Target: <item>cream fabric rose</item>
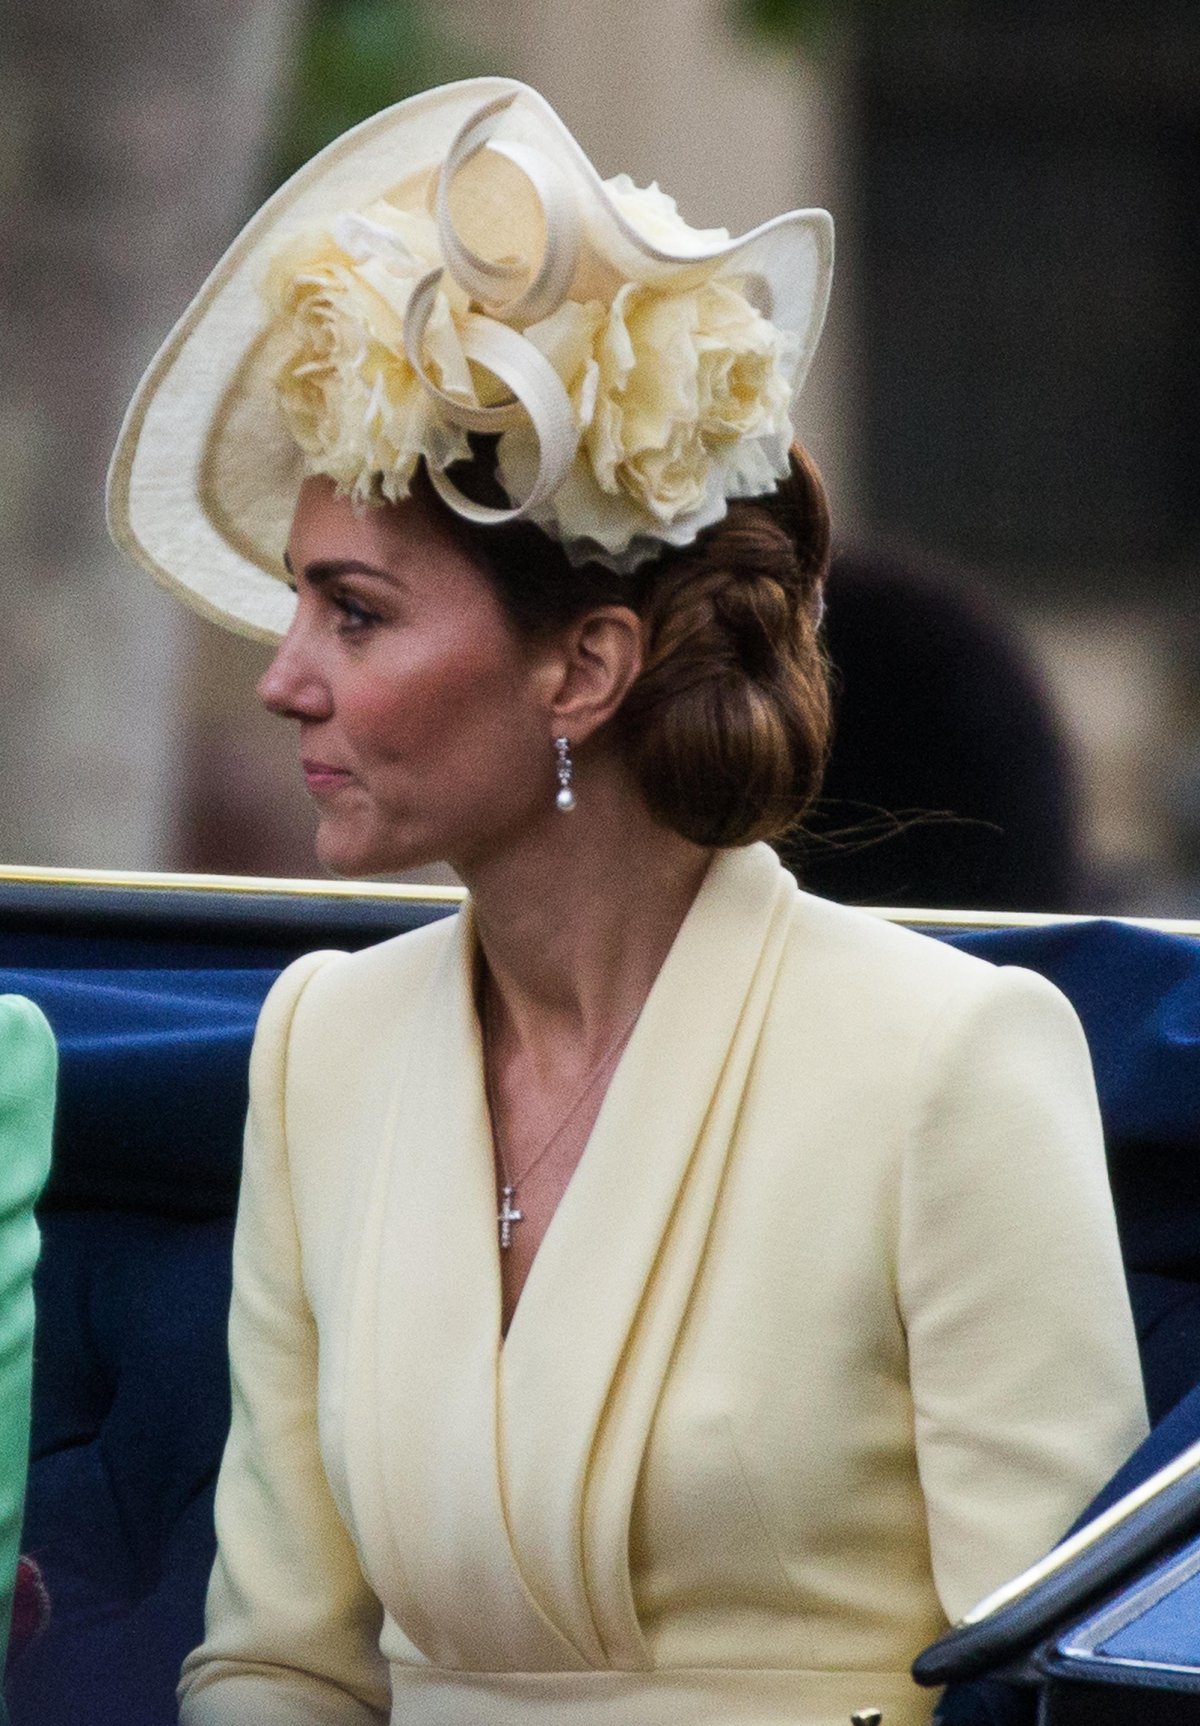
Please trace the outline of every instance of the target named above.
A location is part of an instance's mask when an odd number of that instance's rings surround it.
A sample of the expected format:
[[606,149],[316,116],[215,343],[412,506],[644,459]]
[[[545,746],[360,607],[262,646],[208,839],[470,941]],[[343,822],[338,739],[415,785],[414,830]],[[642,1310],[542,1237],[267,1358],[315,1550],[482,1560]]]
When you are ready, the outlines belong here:
[[[761,495],[785,475],[792,431],[789,414],[799,342],[764,319],[742,293],[737,279],[717,279],[678,294],[627,282],[610,305],[565,303],[549,318],[524,332],[554,365],[569,393],[581,436],[580,451],[570,475],[539,519],[566,541],[586,540],[580,558],[601,550],[619,557],[639,540],[685,544],[724,514],[729,497]],[[502,478],[518,490],[531,472],[530,440],[520,431],[505,435],[500,448]]]
[[[406,495],[418,458],[423,455],[440,468],[470,452],[464,432],[446,423],[405,356],[403,318],[416,283],[439,262],[435,224],[426,214],[404,211],[382,200],[362,213],[340,217],[329,227],[297,235],[276,254],[262,287],[285,336],[287,349],[276,375],[278,397],[287,425],[311,466],[360,501],[380,495],[394,502]],[[475,390],[456,324],[469,310],[465,294],[445,277],[426,331],[425,357],[433,378],[452,396],[475,405]]]

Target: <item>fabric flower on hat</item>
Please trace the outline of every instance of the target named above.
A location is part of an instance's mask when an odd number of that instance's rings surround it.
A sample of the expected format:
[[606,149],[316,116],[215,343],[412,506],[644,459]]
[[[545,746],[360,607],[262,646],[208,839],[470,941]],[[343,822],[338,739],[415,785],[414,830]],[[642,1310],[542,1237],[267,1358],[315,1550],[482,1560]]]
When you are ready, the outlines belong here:
[[[785,475],[792,432],[789,410],[800,345],[791,333],[778,330],[752,306],[736,280],[716,279],[680,293],[627,282],[610,305],[565,303],[549,318],[523,332],[552,362],[567,387],[582,438],[572,471],[538,520],[569,545],[578,541],[578,556],[625,557],[644,540],[682,545],[724,515],[730,497],[761,495]],[[526,482],[534,452],[529,437],[519,430],[504,436],[499,453],[502,478],[519,491]]]
[[[514,504],[488,519],[530,518],[563,543],[572,562],[596,558],[630,570],[666,543],[682,546],[724,515],[730,498],[766,493],[786,474],[801,343],[795,332],[777,327],[754,305],[737,271],[722,274],[719,256],[731,246],[727,229],[692,229],[657,183],[641,188],[623,174],[604,183],[604,194],[620,228],[621,271],[589,250],[579,219],[578,196],[537,153],[487,157],[486,144],[498,115],[486,109],[463,128],[418,208],[383,199],[293,240],[276,255],[265,285],[272,311],[288,342],[275,379],[285,422],[310,464],[359,501],[405,498],[418,461],[425,458],[436,487],[453,509],[474,510],[445,470],[471,453],[470,432],[496,434],[499,477]],[[484,184],[468,188],[481,255],[457,228],[450,193],[458,173],[484,168]],[[511,198],[513,168],[540,201],[545,251],[538,262],[536,226]],[[489,229],[491,212],[506,209],[511,228]]]
[[[427,214],[404,211],[382,200],[363,211],[293,238],[274,256],[262,288],[285,336],[285,354],[275,375],[283,417],[313,471],[324,473],[360,502],[380,496],[394,502],[406,496],[418,459],[423,455],[440,468],[470,453],[465,433],[446,422],[405,355],[403,333],[405,313],[415,285],[438,261],[436,225]],[[467,297],[445,276],[426,331],[425,352],[431,373],[446,392],[472,405],[477,397],[456,324],[468,311]]]
[[710,466],[715,465],[722,490],[733,449],[743,439],[767,439],[783,473],[791,434],[788,412],[795,345],[763,319],[734,284],[714,280],[686,293],[667,293],[630,284],[618,291],[598,342],[596,399],[583,437],[598,483],[607,491],[622,490],[660,522],[668,524],[700,507],[709,489]]
[[[714,278],[683,290],[630,280],[619,286],[610,302],[565,298],[551,314],[520,332],[550,363],[565,389],[580,443],[558,488],[528,512],[579,561],[595,555],[631,568],[664,542],[683,545],[725,513],[728,498],[766,492],[785,474],[792,433],[789,414],[799,343],[756,311],[736,278]],[[465,357],[462,334],[472,301],[445,263],[437,221],[425,210],[407,210],[382,200],[290,241],[276,254],[263,288],[288,341],[275,381],[285,421],[311,466],[358,500],[402,500],[422,456],[439,472],[471,453],[465,428],[454,425],[406,355],[405,322],[414,290],[433,270],[441,273],[430,317],[422,325],[420,348],[429,379],[453,401],[475,408],[481,374]],[[619,175],[605,184],[617,211],[647,243],[698,255],[729,242],[727,230],[689,228],[669,194]],[[505,430],[498,448],[500,477],[512,496],[529,496],[537,471],[540,448],[531,424]]]

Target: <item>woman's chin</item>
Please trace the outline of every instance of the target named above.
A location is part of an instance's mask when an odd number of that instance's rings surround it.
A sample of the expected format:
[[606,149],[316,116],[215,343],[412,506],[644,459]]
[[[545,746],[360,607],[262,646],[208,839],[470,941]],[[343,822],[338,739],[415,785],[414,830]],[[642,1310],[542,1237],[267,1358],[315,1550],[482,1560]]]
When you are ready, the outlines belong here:
[[329,874],[352,879],[399,875],[441,860],[428,849],[395,835],[361,831],[351,824],[325,817],[319,823],[315,840],[315,851],[321,867]]

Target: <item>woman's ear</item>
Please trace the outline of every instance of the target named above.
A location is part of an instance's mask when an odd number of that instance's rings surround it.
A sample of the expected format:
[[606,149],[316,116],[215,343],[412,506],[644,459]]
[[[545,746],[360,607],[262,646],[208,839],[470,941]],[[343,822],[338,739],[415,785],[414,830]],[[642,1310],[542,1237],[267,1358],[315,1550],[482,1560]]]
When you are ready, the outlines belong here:
[[614,716],[643,667],[643,637],[641,621],[631,607],[607,604],[586,612],[558,636],[547,660],[546,701],[556,731],[569,735],[573,744],[582,743]]

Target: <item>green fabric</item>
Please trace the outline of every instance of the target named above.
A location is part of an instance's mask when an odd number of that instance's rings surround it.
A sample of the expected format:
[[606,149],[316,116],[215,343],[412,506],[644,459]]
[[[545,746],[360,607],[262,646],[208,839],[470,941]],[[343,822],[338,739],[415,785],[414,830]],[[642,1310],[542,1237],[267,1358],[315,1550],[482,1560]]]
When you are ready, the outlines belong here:
[[[57,1059],[53,1035],[39,1008],[21,996],[0,995],[0,1673],[7,1651],[28,1459],[34,1316],[32,1277],[40,1238],[32,1209],[49,1173]],[[0,1700],[0,1726],[8,1718]]]

